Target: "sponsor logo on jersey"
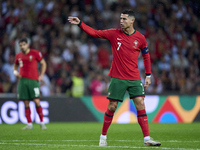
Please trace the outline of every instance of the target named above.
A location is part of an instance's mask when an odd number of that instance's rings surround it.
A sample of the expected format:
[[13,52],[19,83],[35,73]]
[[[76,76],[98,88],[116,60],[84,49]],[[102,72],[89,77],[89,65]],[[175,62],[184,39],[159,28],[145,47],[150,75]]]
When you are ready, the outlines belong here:
[[117,38],[117,40],[122,40],[124,39]]

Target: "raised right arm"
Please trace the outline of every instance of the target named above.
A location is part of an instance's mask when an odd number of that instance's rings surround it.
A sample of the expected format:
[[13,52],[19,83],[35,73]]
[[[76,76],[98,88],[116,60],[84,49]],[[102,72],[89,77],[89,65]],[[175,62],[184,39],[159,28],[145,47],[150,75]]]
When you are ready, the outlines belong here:
[[68,17],[68,21],[72,24],[77,25],[84,31],[91,36],[98,38],[110,39],[109,38],[110,34],[108,32],[110,31],[106,30],[96,30],[83,23],[84,22],[80,21],[80,19],[76,17],[70,17],[72,16]]

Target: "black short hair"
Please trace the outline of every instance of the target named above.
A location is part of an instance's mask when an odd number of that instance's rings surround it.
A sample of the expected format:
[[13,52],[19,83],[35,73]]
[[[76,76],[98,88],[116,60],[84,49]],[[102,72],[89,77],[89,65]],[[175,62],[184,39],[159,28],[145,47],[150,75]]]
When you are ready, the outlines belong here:
[[130,9],[125,9],[127,10],[124,10],[120,13],[125,14],[129,14],[127,15],[131,16],[135,17],[134,11]]
[[18,43],[22,43],[23,42],[28,43],[28,39],[26,38],[21,38]]

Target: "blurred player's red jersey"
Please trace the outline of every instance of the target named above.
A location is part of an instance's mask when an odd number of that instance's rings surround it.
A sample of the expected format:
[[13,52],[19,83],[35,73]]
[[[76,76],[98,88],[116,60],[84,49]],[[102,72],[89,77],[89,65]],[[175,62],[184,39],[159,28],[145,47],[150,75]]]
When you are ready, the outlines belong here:
[[[108,75],[112,77],[121,79],[130,80],[140,80],[140,76],[137,63],[138,57],[140,50],[145,50],[146,48],[148,52],[146,40],[145,38],[140,32],[136,31],[133,34],[129,35],[125,34],[122,29],[117,29],[99,30],[95,30],[82,22],[80,26],[80,28],[84,30],[85,32],[94,37],[107,39],[110,41],[112,49],[113,56],[112,65],[111,67]],[[151,65],[149,53],[146,53],[148,54],[144,56],[147,61],[145,61],[145,73],[147,74],[151,74]]]
[[15,64],[19,65],[20,70],[19,71],[20,75],[25,78],[33,79],[34,80],[38,80],[39,75],[38,73],[37,66],[37,62],[41,61],[43,58],[41,52],[38,51],[33,49],[30,49],[30,52],[27,54],[23,54],[22,52],[18,53],[15,57]]

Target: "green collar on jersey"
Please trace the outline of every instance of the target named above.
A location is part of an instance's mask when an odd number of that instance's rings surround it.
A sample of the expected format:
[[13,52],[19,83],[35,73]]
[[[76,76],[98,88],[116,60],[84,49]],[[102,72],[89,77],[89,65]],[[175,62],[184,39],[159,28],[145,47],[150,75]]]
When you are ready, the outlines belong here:
[[130,35],[124,32],[123,29],[122,30],[125,34],[129,36],[134,34],[136,31],[135,29],[134,32],[131,34]]

